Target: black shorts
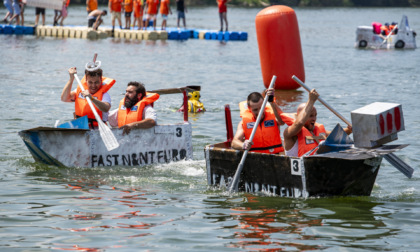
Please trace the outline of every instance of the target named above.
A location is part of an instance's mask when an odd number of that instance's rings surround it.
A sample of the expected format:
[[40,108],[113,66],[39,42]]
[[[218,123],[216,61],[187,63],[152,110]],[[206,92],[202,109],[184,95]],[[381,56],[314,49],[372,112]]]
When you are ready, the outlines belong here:
[[132,12],[125,12],[125,15],[123,16],[127,17],[131,17]]
[[88,22],[88,27],[92,27],[96,20],[97,19],[89,19]]
[[42,8],[36,7],[35,11],[36,13],[36,15],[43,14],[41,15],[45,15],[45,8]]

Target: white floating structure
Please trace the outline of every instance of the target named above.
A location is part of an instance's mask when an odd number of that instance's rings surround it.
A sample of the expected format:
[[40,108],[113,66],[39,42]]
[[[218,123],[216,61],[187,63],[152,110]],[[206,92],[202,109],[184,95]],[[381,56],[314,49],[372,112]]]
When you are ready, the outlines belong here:
[[401,21],[398,25],[397,23],[397,28],[392,34],[388,36],[380,34],[373,26],[378,23],[373,23],[372,26],[358,26],[356,32],[356,42],[355,47],[359,48],[382,49],[416,49],[415,31],[410,28],[408,22],[408,18],[404,15]]

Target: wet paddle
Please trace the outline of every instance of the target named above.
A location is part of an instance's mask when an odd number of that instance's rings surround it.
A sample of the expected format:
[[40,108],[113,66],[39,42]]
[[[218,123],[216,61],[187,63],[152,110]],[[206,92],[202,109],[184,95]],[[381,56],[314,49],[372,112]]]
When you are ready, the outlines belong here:
[[[414,169],[407,164],[402,160],[392,153],[390,153],[384,156],[386,160],[406,176],[411,179]],[[352,126],[352,124],[347,120],[338,112],[327,103],[319,96],[318,99],[321,103],[347,124],[348,126]],[[299,78],[294,75],[292,77],[293,81],[294,80],[306,90],[307,90],[309,93],[311,89],[302,82]]]
[[[243,168],[244,163],[249,150],[248,149],[244,151],[244,152],[235,174],[229,187],[229,192],[238,191],[239,177]],[[268,95],[265,96],[265,97],[262,105],[257,118],[250,136],[249,140],[251,143],[253,139],[256,132],[256,130],[259,124],[268,100]],[[275,74],[272,78],[269,88],[273,87],[276,80]]]
[[[100,135],[108,151],[110,151],[119,147],[119,144],[114,135],[109,127],[104,124],[101,118],[98,114],[96,110],[94,105],[89,97],[86,97],[88,103],[91,109],[95,116],[96,121],[97,119]],[[81,90],[83,91],[85,90],[78,77],[77,74],[74,74],[76,80]]]

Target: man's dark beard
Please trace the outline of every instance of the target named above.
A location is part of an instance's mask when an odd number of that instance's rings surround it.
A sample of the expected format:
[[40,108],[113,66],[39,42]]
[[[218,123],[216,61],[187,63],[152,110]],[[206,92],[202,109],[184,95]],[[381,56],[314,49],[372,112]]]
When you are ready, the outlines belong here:
[[135,105],[139,100],[138,99],[136,95],[133,99],[130,99],[130,98],[126,96],[125,98],[124,105],[127,108],[131,109],[131,107]]

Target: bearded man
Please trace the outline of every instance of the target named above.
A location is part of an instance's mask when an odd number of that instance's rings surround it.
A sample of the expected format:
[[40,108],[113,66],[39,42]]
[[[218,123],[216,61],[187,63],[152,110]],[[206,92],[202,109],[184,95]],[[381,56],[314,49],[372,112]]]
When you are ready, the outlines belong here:
[[127,86],[125,96],[120,102],[118,109],[111,111],[109,115],[109,122],[111,126],[115,127],[117,126],[121,129],[123,129],[123,135],[129,133],[133,129],[145,129],[150,128],[155,126],[157,121],[157,116],[155,111],[152,106],[155,101],[159,99],[159,94],[155,93],[147,93],[143,84],[138,82],[129,82]]

